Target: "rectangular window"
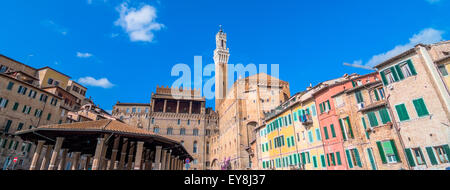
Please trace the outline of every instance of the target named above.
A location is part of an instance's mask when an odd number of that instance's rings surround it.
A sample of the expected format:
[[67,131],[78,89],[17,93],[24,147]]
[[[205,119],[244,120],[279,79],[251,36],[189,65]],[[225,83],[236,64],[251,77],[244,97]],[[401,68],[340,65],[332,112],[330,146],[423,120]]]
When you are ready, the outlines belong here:
[[49,113],[47,117],[47,120],[50,120],[51,118],[51,114]]
[[390,117],[389,116],[388,110],[385,108],[379,110],[379,114],[381,118],[382,123],[385,124],[386,124],[391,121]]
[[329,139],[327,128],[328,127],[323,127],[324,133],[325,135],[325,139]]
[[321,141],[321,138],[320,129],[316,128],[318,129],[315,129],[316,133],[316,137],[318,141]]
[[429,114],[428,110],[424,102],[423,98],[421,98],[419,99],[413,100],[413,103],[415,107],[416,111],[418,115],[418,117],[422,117],[430,115]]
[[336,135],[334,127],[334,124],[331,124],[330,127],[333,139],[334,137],[335,139]]
[[441,164],[445,163],[449,163],[449,159],[448,155],[450,154],[448,151],[449,151],[448,146],[447,144],[447,149],[445,150],[444,146],[440,146],[434,147],[435,152],[437,156],[438,160]]
[[363,103],[364,102],[363,97],[361,91],[356,91],[355,94],[358,105],[360,103]]
[[6,133],[8,133],[11,126],[12,125],[12,121],[10,120],[8,120],[5,126],[4,131]]
[[368,115],[369,121],[371,127],[377,127],[378,125],[378,121],[376,116],[374,112],[370,112],[366,115]]
[[406,121],[410,119],[410,118],[405,105],[404,104],[400,104],[395,106],[398,116],[401,122],[402,121]]
[[12,90],[12,89],[14,85],[14,83],[13,82],[9,82],[7,88],[7,90]]
[[16,111],[18,109],[19,105],[18,101],[17,103],[16,101],[13,107],[13,111]]
[[446,65],[439,65],[438,68],[442,76],[448,76],[448,72],[445,66]]
[[377,143],[377,144],[380,154],[381,159],[382,157],[382,161],[384,164],[389,163],[398,163],[400,160],[400,156],[399,158],[398,153],[395,144],[393,140],[388,141],[378,142]]
[[312,131],[308,131],[309,141],[311,143],[313,143],[314,139],[313,141],[313,135]]
[[9,100],[1,98],[0,99],[0,107],[5,108],[7,107]]

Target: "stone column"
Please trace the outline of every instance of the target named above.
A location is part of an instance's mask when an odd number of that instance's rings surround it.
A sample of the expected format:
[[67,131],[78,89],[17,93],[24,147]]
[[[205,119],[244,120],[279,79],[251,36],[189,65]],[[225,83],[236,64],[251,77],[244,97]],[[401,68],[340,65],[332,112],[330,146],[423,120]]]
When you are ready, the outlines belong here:
[[175,170],[175,158],[172,154],[171,159],[170,171],[171,170]]
[[56,169],[56,162],[60,152],[64,138],[62,137],[57,137],[56,144],[55,142],[55,147],[53,151],[53,153],[51,157],[49,168],[49,170],[53,170]]
[[164,103],[163,112],[166,113],[167,100],[164,100]]
[[71,170],[78,170],[78,166],[81,153],[82,152],[74,152],[73,159],[72,163]]
[[98,138],[97,143],[96,149],[94,157],[92,166],[92,170],[97,170],[99,169],[99,165],[100,163],[101,157],[103,150],[104,143],[105,139],[103,138]]
[[177,102],[176,113],[179,113],[179,107],[180,101],[178,99]]
[[135,145],[134,147],[135,142],[130,142],[130,146],[128,154],[128,157],[127,170],[131,170],[132,168],[133,161],[133,157],[135,149]]
[[190,101],[189,104],[190,104],[189,107],[189,114],[192,114],[192,103],[194,102]]
[[106,170],[107,166],[107,159],[105,158],[108,147],[108,146],[109,145],[105,144],[102,150],[100,166],[100,168],[99,166],[100,170]]
[[120,141],[120,136],[116,136],[114,140],[113,149],[112,148],[111,162],[110,167],[107,169],[111,170],[115,168],[114,167],[116,160],[118,149]]
[[154,170],[160,170],[161,162],[161,152],[162,146],[156,146],[155,159],[155,165],[156,169]]
[[135,159],[135,163],[134,170],[140,170],[141,168],[142,158],[144,142],[140,141],[137,143],[137,147]]
[[128,144],[128,140],[129,139],[125,138],[124,137],[121,150],[121,154],[120,161],[118,167],[119,170],[123,170],[124,168],[125,161],[126,157],[126,153]]
[[52,154],[53,145],[48,145],[47,144],[46,153],[42,161],[42,163],[40,169],[41,170],[48,170],[48,166],[50,161],[51,152]]
[[36,168],[37,163],[39,159],[42,149],[42,148],[45,143],[45,141],[43,140],[39,140],[34,153],[30,167],[30,170],[35,170]]
[[171,157],[171,153],[169,150],[166,154],[165,166],[164,170],[170,170]]
[[86,160],[83,167],[83,170],[89,170],[90,160],[91,162],[91,155],[86,155]]
[[67,157],[67,155],[68,149],[62,149],[62,152],[60,161],[58,165],[58,170],[65,170],[66,163]]
[[161,170],[165,170],[165,165],[166,167],[165,163],[166,165],[166,156],[167,150],[162,150],[161,165]]

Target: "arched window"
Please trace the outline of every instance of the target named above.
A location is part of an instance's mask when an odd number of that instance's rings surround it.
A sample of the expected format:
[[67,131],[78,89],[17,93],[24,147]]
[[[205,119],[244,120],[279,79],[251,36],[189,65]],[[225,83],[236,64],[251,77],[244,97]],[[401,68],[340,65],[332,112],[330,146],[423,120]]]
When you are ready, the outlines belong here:
[[180,131],[180,135],[185,135],[186,131],[185,128],[181,128]]
[[194,129],[193,131],[193,135],[196,136],[198,136],[198,131],[199,133],[198,129]]
[[193,153],[197,153],[197,141],[194,141],[193,148]]

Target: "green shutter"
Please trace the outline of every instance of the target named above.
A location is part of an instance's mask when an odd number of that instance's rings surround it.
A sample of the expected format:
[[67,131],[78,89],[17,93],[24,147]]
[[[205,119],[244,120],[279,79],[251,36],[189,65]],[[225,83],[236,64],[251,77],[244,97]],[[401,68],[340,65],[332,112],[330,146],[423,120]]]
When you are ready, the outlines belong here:
[[19,104],[20,103],[16,102],[13,107],[13,111],[16,111],[18,108]]
[[304,152],[302,154],[301,152],[302,164],[306,164],[306,155]]
[[412,75],[417,75],[417,73],[411,60],[408,60],[407,63],[411,71]]
[[361,167],[362,167],[362,165],[358,150],[356,148],[354,149],[355,153],[355,158],[358,166]]
[[328,166],[331,166],[330,161],[329,154],[327,154],[327,158]]
[[385,124],[391,121],[387,110],[386,108],[382,108],[384,109],[380,109],[379,112],[381,119],[383,124]]
[[372,168],[372,170],[376,170],[376,166],[374,158],[372,153],[372,149],[368,148],[367,149],[367,150],[369,158]]
[[326,140],[327,139],[329,139],[327,128],[328,127],[324,127],[324,132]]
[[395,83],[396,82],[399,81],[399,78],[397,73],[394,67],[391,67],[390,70],[394,78]]
[[381,159],[383,164],[386,164],[387,162],[387,161],[382,145],[380,141],[379,142],[378,140],[377,145]]
[[357,84],[353,81],[350,82],[352,82],[352,86],[355,87],[356,85]]
[[416,166],[411,150],[412,149],[407,148],[409,149],[405,149],[405,151],[408,161],[409,165],[412,167]]
[[426,147],[426,150],[427,152],[432,165],[436,165],[438,164],[436,158],[434,154],[433,148],[431,147]]
[[354,136],[351,124],[349,116],[348,118],[347,116],[346,121],[348,126],[349,132],[351,136],[351,138],[354,138]]
[[335,137],[336,137],[335,129],[334,128],[334,124],[331,124],[330,127],[333,139]]
[[328,99],[327,102],[329,110],[331,110],[331,108],[330,101]]
[[312,157],[313,161],[313,165],[315,169],[316,168],[318,167],[317,163],[317,159],[316,156],[314,156]]
[[357,103],[362,103],[364,101],[363,98],[361,91],[357,91],[356,93],[355,91],[355,95],[356,97]]
[[377,89],[376,89],[373,91],[375,95],[376,101],[379,101],[380,100],[379,95]]
[[370,125],[372,126],[370,127],[374,127],[378,126],[378,122],[374,112],[370,112],[366,115],[368,115]]
[[347,139],[344,128],[343,127],[342,123],[342,119],[339,119],[339,123],[341,130],[344,142],[345,141],[347,140]]
[[388,82],[385,74],[383,70],[382,72],[380,72],[381,77],[384,85],[387,86],[388,84]]
[[401,162],[400,155],[399,157],[398,151],[396,147],[395,142],[394,140],[390,140],[391,145],[395,156],[398,162]]
[[321,155],[321,163],[323,168],[325,168],[326,167],[325,156],[323,155]]
[[396,65],[395,68],[397,72],[400,79],[401,80],[403,80],[405,78],[401,70],[399,65]]
[[340,154],[340,152],[336,152],[337,161],[338,165],[342,165]]
[[421,117],[429,115],[429,113],[423,99],[421,97],[420,99],[414,100],[413,99],[413,103],[415,107],[417,113],[419,117]]
[[368,133],[366,129],[367,129],[367,124],[366,126],[365,118],[363,117],[361,118],[362,122],[365,132],[367,139],[370,139],[369,133]]
[[353,165],[350,152],[351,151],[347,150],[346,151],[347,160],[349,168],[353,168]]
[[405,121],[410,119],[409,115],[406,108],[404,104],[399,104],[401,105],[396,105],[395,107],[399,118],[400,120],[401,121]]
[[450,158],[450,149],[448,143],[447,145],[443,145],[445,153],[447,154],[447,158]]
[[294,121],[295,121],[299,120],[297,118],[297,112],[295,112],[293,113]]

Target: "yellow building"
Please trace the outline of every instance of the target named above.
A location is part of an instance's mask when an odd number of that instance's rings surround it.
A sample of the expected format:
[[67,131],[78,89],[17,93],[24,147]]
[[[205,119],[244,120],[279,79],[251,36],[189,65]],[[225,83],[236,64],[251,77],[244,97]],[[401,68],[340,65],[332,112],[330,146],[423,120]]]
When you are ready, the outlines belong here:
[[260,167],[263,169],[288,170],[302,169],[311,170],[321,170],[326,169],[324,152],[321,134],[317,116],[316,106],[312,95],[316,88],[308,88],[308,91],[296,94],[277,108],[265,115],[266,126],[256,131],[259,133],[258,139],[261,155],[258,159]]
[[45,68],[38,69],[38,73],[40,85],[41,89],[42,88],[57,86],[61,87],[62,89],[66,89],[70,79],[70,76],[68,76],[64,74],[49,67],[43,67]]

